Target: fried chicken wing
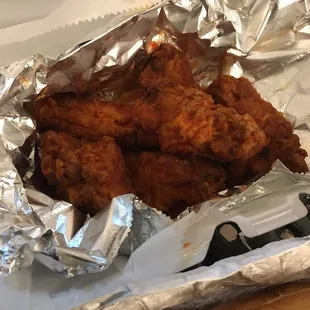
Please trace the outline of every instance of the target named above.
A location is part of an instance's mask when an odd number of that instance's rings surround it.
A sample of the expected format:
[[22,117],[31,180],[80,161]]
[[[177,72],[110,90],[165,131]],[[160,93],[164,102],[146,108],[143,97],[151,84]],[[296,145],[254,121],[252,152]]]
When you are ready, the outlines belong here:
[[206,108],[190,109],[186,109],[178,116],[173,120],[163,125],[160,131],[159,140],[162,151],[174,154],[179,154],[186,155],[190,154],[199,155],[214,160],[222,162],[228,162],[237,159],[246,159],[251,157],[258,153],[266,144],[266,136],[250,115],[240,115],[233,109],[216,105]]
[[[235,109],[241,114],[248,114],[252,116],[256,122],[264,131],[266,135],[270,140],[269,144],[263,151],[255,157],[250,159],[246,164],[248,174],[253,175],[268,172],[275,161],[279,159],[290,169],[294,172],[307,172],[308,168],[305,159],[307,152],[301,148],[298,136],[294,135],[292,125],[268,102],[262,99],[249,80],[242,78],[238,79],[230,76],[222,76],[213,82],[209,87],[207,92],[214,98],[215,102]],[[238,162],[236,165],[241,166]]]
[[96,141],[100,139],[104,136],[109,136],[115,138],[118,143],[126,145],[130,145],[136,143],[136,126],[134,120],[134,107],[130,105],[110,103],[95,99],[90,98],[78,99],[74,96],[62,95],[63,96],[52,97],[43,100],[37,103],[34,108],[34,116],[39,127],[43,129],[51,129],[66,132],[76,137],[86,139],[90,141]]
[[112,198],[120,195],[133,192],[133,189],[125,173],[124,159],[122,154],[112,138],[108,137],[103,137],[96,142],[91,143],[82,141],[71,136],[66,133],[58,133],[53,131],[49,131],[41,135],[40,142],[40,146],[42,150],[41,157],[41,166],[42,172],[50,185],[55,186],[59,198],[69,201],[77,207],[81,212],[93,215],[102,209],[105,208]]
[[146,203],[155,208],[162,211],[173,218],[182,212],[187,207],[206,200],[211,197],[215,196],[219,191],[225,189],[225,170],[218,164],[207,160],[194,158],[190,159],[182,159],[178,157],[158,152],[141,152],[143,153],[125,154],[125,163],[138,196]]
[[152,54],[147,64],[147,66],[142,73],[139,80],[142,87],[146,89],[153,85],[153,83],[161,79],[167,78],[174,82],[176,85],[180,85],[186,87],[195,87],[195,82],[192,73],[192,69],[189,61],[186,55],[181,51],[170,44],[162,44],[159,49]]

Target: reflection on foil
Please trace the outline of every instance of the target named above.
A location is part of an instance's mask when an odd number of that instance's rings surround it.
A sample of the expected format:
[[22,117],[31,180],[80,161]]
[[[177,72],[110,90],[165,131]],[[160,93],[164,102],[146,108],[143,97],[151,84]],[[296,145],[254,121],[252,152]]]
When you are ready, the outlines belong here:
[[36,259],[48,267],[67,277],[106,269],[117,254],[119,248],[124,239],[128,234],[132,219],[132,195],[124,195],[113,199],[109,208],[88,219],[70,204],[62,201],[56,201],[41,193],[31,188],[27,188],[27,195],[30,203],[33,209],[40,218],[46,228],[40,239],[35,245],[33,249]]
[[[1,175],[2,182],[6,181],[1,200],[6,202],[6,207],[10,207],[9,211],[3,208],[1,212],[2,218],[1,230],[2,252],[2,274],[8,273],[30,265],[34,258],[51,269],[67,277],[106,269],[114,259],[123,240],[127,236],[132,219],[132,195],[124,195],[113,199],[108,209],[85,221],[85,217],[70,204],[63,201],[56,201],[32,188],[24,189],[17,173],[11,173],[5,178]],[[9,198],[14,199],[9,206]],[[19,208],[14,210],[15,205]]]
[[161,212],[151,208],[136,197],[135,197],[133,201],[133,219],[130,233],[121,246],[120,251],[119,250],[120,255],[128,255],[132,254],[135,250],[147,240],[161,230],[173,223],[173,222],[170,218],[163,214]]
[[91,302],[71,309],[74,310],[110,310],[133,309],[145,310],[158,309],[184,310],[203,309],[213,309],[214,304],[228,302],[242,294],[249,294],[263,289],[269,286],[310,278],[310,238],[305,238],[289,239],[267,245],[261,249],[255,250],[237,257],[233,257],[220,261],[209,267],[201,267],[186,273],[181,273],[168,277],[148,279],[133,283],[129,283],[114,293],[97,299]]
[[304,66],[309,60],[310,36],[309,1],[287,0],[252,0],[243,2],[210,0],[198,1],[174,0],[165,1],[154,7],[143,11],[136,10],[125,14],[110,30],[63,53],[55,60],[38,54],[0,69],[0,130],[1,138],[0,160],[1,212],[2,219],[0,236],[2,240],[1,255],[1,272],[7,273],[29,265],[35,257],[51,269],[68,276],[101,270],[107,268],[117,253],[122,242],[130,231],[132,212],[134,216],[134,224],[131,234],[130,252],[155,233],[169,224],[169,219],[153,210],[133,207],[132,195],[115,198],[108,209],[93,218],[84,220],[72,206],[64,202],[54,201],[33,189],[23,185],[21,180],[28,181],[33,171],[35,127],[34,122],[24,109],[24,103],[56,93],[73,91],[77,93],[87,91],[99,92],[104,98],[115,99],[124,91],[135,87],[132,82],[145,63],[153,47],[164,42],[173,43],[187,54],[193,65],[193,73],[196,81],[203,88],[221,73],[244,76],[252,80],[263,95],[271,99],[275,106],[291,118],[306,142],[309,132],[308,92],[303,81],[308,75]]

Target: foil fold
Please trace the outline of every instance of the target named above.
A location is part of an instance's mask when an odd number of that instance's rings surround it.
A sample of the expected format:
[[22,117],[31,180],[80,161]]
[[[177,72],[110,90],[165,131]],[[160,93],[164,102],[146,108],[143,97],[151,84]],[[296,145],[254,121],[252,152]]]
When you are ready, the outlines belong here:
[[[86,273],[95,272],[108,268],[111,263],[117,254],[120,246],[128,234],[131,225],[132,217],[132,203],[133,195],[129,194],[114,198],[108,208],[91,218],[87,218],[70,204],[65,202],[55,201],[47,197],[45,197],[47,203],[44,208],[41,201],[40,205],[33,205],[33,209],[37,213],[39,217],[44,219],[44,223],[48,230],[37,243],[34,249],[35,253],[35,259],[55,271],[67,277]],[[42,193],[37,193],[35,190],[31,189],[32,202],[36,194],[42,197]]]
[[130,232],[127,238],[125,239],[120,248],[119,253],[121,255],[129,256],[145,242],[150,238],[169,225],[173,224],[173,220],[168,217],[161,212],[155,209],[150,207],[142,201],[136,196],[133,200],[133,219]]
[[[11,173],[6,178],[1,174],[3,196],[1,200],[7,202],[0,212],[3,219],[1,226],[1,273],[6,274],[30,266],[35,259],[54,271],[67,277],[107,269],[118,252],[120,245],[128,234],[132,219],[132,203],[133,195],[128,194],[114,198],[109,208],[89,220],[70,204],[63,201],[56,201],[32,188],[23,188],[21,180],[17,173]],[[9,198],[14,199],[8,206]],[[4,161],[7,170],[8,161]],[[14,210],[13,206],[20,207]]]
[[308,237],[302,238],[290,239],[268,244],[261,249],[255,250],[237,257],[233,257],[222,260],[209,267],[201,267],[194,270],[165,277],[136,281],[119,288],[115,292],[86,304],[71,309],[73,310],[102,310],[137,309],[141,310],[166,309],[190,310],[197,309],[211,309],[219,303],[229,302],[241,295],[248,294],[259,291],[267,287],[294,281],[309,279],[310,275],[310,241]]

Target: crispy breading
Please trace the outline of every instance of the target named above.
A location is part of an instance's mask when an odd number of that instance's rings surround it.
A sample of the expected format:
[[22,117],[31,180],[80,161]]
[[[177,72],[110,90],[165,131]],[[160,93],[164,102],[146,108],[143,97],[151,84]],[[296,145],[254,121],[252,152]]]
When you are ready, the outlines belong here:
[[258,153],[266,144],[266,136],[250,115],[239,115],[235,109],[215,105],[207,108],[199,108],[195,110],[188,107],[173,120],[163,125],[160,131],[159,140],[162,151],[174,154],[188,155],[189,154],[202,156],[214,160],[222,162],[227,162],[238,159],[246,159],[251,157]]
[[206,92],[211,95],[216,103],[236,109],[241,114],[248,114],[252,116],[260,127],[264,130],[268,137],[276,141],[289,137],[292,133],[292,125],[284,118],[282,114],[273,107],[272,104],[262,99],[260,95],[249,80],[245,78],[235,78],[231,76],[222,76],[213,81]]
[[199,107],[208,107],[214,105],[213,100],[211,97],[200,90],[195,88],[186,88],[180,85],[176,85],[172,82],[166,79],[161,79],[152,85],[149,96],[138,101],[136,105],[137,117],[137,123],[141,126],[142,130],[150,134],[158,134],[161,125],[173,120],[176,117],[185,109],[195,109]]
[[81,212],[93,215],[108,205],[112,198],[120,195],[133,192],[133,189],[126,175],[123,155],[111,137],[103,137],[94,143],[82,141],[71,136],[66,133],[58,133],[53,131],[49,131],[41,135],[40,139],[41,157],[41,166],[42,172],[49,184],[56,187],[57,194],[59,198],[70,202],[76,206]]
[[[256,122],[264,131],[270,141],[266,148],[259,154],[245,163],[233,163],[233,166],[247,165],[243,179],[254,175],[268,172],[275,161],[279,158],[292,172],[307,172],[308,168],[305,159],[307,152],[301,148],[298,136],[294,134],[292,125],[284,118],[282,114],[278,111],[268,102],[263,100],[250,81],[244,78],[236,78],[229,76],[222,76],[215,80],[209,87],[207,92],[212,96],[215,102],[235,109],[241,114],[248,114],[252,116]],[[243,182],[241,177],[239,182]]]
[[152,54],[148,62],[146,67],[142,73],[139,80],[142,87],[146,89],[153,85],[153,83],[163,78],[167,78],[174,82],[176,85],[180,85],[186,87],[195,87],[195,82],[193,77],[191,65],[186,55],[181,51],[170,44],[162,44],[159,49]]
[[260,129],[252,118],[248,115],[240,116],[233,108],[221,107],[215,106],[211,97],[200,90],[195,88],[186,88],[174,83],[167,79],[160,79],[149,88],[149,96],[138,102],[136,106],[138,122],[144,132],[151,136],[158,135],[159,139],[159,144],[162,151],[173,154],[190,155],[199,155],[216,161],[225,162],[243,158],[248,158],[258,153],[267,143],[264,132]]
[[104,136],[109,136],[114,138],[121,144],[130,145],[136,142],[136,126],[134,120],[134,108],[132,105],[118,104],[107,102],[92,98],[78,98],[74,96],[66,95],[59,95],[61,96],[50,97],[41,101],[36,103],[34,109],[34,116],[38,126],[42,129],[51,129],[66,132],[76,137],[86,139],[92,141],[96,141],[100,139]]
[[162,211],[173,218],[182,212],[187,207],[206,200],[214,196],[220,191],[225,189],[225,171],[219,164],[203,159],[194,158],[186,159],[158,152],[143,152],[125,155],[125,163],[137,194],[144,202],[157,209]]

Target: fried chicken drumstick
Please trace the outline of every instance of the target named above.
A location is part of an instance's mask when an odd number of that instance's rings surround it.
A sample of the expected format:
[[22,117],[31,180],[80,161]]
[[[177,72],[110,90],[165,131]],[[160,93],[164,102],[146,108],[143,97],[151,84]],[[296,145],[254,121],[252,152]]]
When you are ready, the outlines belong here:
[[132,193],[133,189],[128,180],[125,172],[124,159],[122,154],[112,138],[108,137],[103,137],[99,141],[91,143],[79,140],[65,133],[58,133],[53,131],[49,131],[41,135],[40,141],[41,155],[41,170],[50,185],[55,186],[59,198],[71,202],[83,213],[94,215],[99,211],[107,206],[113,197],[128,193]]
[[279,158],[291,171],[301,173],[309,171],[305,159],[307,152],[301,148],[298,136],[294,134],[292,125],[268,102],[262,99],[249,80],[242,78],[238,79],[230,76],[222,76],[215,80],[209,87],[207,92],[212,96],[216,103],[236,109],[241,115],[250,114],[256,122],[265,133],[270,141],[267,147],[259,154],[246,162],[237,162],[232,164],[236,167],[242,167],[247,170],[250,175],[261,174],[268,172],[275,161]]
[[215,196],[219,191],[225,189],[225,171],[219,164],[201,159],[182,159],[176,156],[169,155],[159,152],[144,152],[140,153],[134,153],[125,155],[125,163],[138,197],[151,206],[154,207],[173,218],[182,212],[187,207],[206,200],[211,197]]

